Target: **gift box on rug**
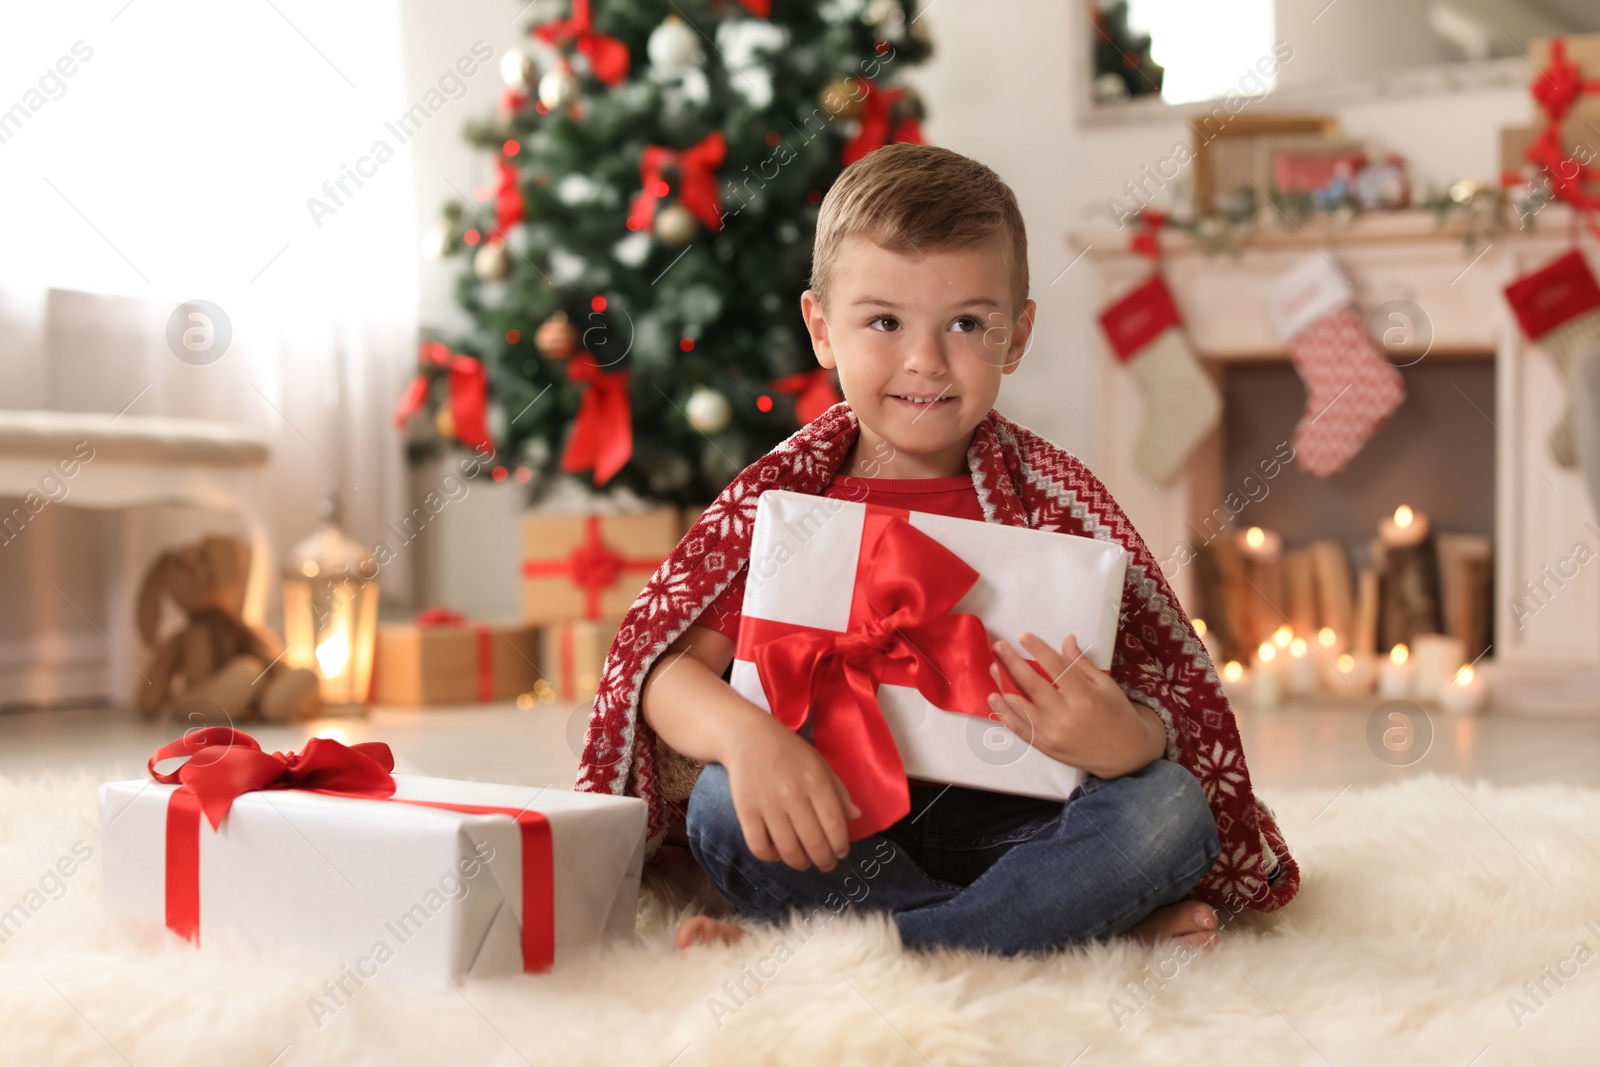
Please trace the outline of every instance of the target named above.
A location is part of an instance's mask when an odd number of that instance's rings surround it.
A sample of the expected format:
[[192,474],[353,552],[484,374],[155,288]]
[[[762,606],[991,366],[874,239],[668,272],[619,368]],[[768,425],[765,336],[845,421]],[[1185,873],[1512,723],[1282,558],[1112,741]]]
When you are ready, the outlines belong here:
[[675,547],[680,536],[678,511],[664,506],[639,513],[591,514],[571,516],[530,513],[522,516],[522,589],[523,621],[533,623],[553,623],[576,619],[597,619],[623,616],[656,568]]
[[1022,653],[1019,636],[1029,630],[1057,649],[1070,633],[1097,668],[1110,669],[1128,553],[1113,542],[773,490],[759,497],[731,684],[738,692],[795,728],[803,723],[864,814],[852,823],[852,835],[887,812],[875,795],[908,777],[1044,798],[1065,799],[1083,778],[1082,772],[1043,755],[990,716],[992,641],[1004,638]]
[[410,623],[384,624],[378,628],[373,697],[375,703],[406,706],[443,705],[512,700],[532,690],[539,675],[539,629],[521,622],[468,621],[462,614],[435,607],[421,612]]
[[599,620],[580,619],[548,626],[542,629],[543,658],[542,663],[543,678],[535,684],[534,693],[545,701],[591,701],[595,696],[607,652],[620,624],[619,619]]
[[436,987],[462,978],[546,971],[608,937],[632,936],[645,840],[646,806],[636,798],[388,773],[393,765],[386,745],[313,738],[299,754],[263,753],[249,736],[223,726],[191,732],[153,755],[150,765],[186,754],[192,758],[182,769],[150,779],[107,783],[99,788],[105,910],[159,923],[202,945],[227,933],[315,946],[338,956],[342,967],[368,980],[378,974]]

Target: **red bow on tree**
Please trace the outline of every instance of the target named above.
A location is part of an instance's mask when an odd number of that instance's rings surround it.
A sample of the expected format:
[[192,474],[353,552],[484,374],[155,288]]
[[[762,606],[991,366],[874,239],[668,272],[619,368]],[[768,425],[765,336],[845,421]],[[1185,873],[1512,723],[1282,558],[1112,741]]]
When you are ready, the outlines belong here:
[[502,238],[509,228],[525,220],[526,209],[519,183],[518,169],[503,157],[497,160],[496,218],[495,235]]
[[820,367],[813,370],[795,373],[772,381],[771,386],[777,393],[796,394],[795,409],[797,420],[802,426],[812,421],[841,399],[834,386],[832,372]]
[[906,88],[877,88],[871,80],[863,79],[866,91],[859,120],[859,130],[843,150],[840,160],[847,166],[864,157],[872,151],[889,143],[925,143],[920,123],[915,116],[906,116],[891,128],[891,112],[894,106],[909,95]]
[[410,416],[424,408],[433,376],[441,369],[449,375],[449,402],[455,438],[472,448],[491,445],[486,423],[487,375],[482,362],[469,356],[451,353],[445,344],[438,342],[427,342],[422,345],[420,355],[423,367],[410,383],[397,404],[395,412],[395,426],[401,430]]
[[647,146],[642,152],[640,165],[641,191],[635,196],[628,224],[631,231],[647,230],[653,222],[657,204],[669,189],[661,177],[661,169],[675,163],[678,173],[678,191],[681,204],[711,230],[721,230],[722,216],[714,169],[724,161],[726,144],[722,131],[716,130],[690,148],[678,151],[655,145]]
[[627,463],[633,450],[628,372],[605,373],[591,354],[584,352],[574,356],[568,363],[569,381],[588,383],[562,459],[562,470],[570,473],[593,468],[594,484],[603,485]]
[[[265,789],[297,789],[385,800],[395,792],[393,755],[385,742],[366,742],[348,746],[328,738],[311,738],[300,753],[265,753],[252,736],[228,727],[209,727],[189,733],[155,751],[147,766],[154,780],[167,784],[178,784],[192,794],[215,830],[235,800],[242,793]],[[156,763],[182,756],[190,758],[172,773],[156,772]]]
[[587,57],[594,75],[609,86],[616,86],[626,78],[629,64],[629,54],[626,45],[616,38],[593,31],[589,0],[572,0],[572,18],[548,23],[534,29],[535,36],[553,45],[568,39],[572,40],[577,51]]

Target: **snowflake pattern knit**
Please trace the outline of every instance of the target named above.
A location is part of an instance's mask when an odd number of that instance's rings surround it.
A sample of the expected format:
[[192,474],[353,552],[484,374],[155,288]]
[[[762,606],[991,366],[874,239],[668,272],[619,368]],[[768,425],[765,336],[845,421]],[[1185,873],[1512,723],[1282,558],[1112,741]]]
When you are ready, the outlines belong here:
[[[1218,907],[1276,910],[1295,896],[1300,873],[1269,810],[1253,794],[1237,727],[1214,666],[1147,546],[1101,482],[1077,458],[993,411],[977,426],[967,460],[987,521],[1118,541],[1130,552],[1112,673],[1129,698],[1151,706],[1168,726],[1167,754],[1196,775],[1210,803],[1222,845],[1221,857],[1195,889],[1195,896]],[[650,852],[657,850],[671,826],[681,831],[684,795],[669,797],[664,791],[656,737],[639,712],[640,689],[653,664],[747,564],[758,496],[774,487],[818,495],[841,467],[860,431],[849,405],[840,402],[742,472],[705,511],[650,580],[625,617],[610,648],[591,715],[576,788],[637,796],[647,801]]]

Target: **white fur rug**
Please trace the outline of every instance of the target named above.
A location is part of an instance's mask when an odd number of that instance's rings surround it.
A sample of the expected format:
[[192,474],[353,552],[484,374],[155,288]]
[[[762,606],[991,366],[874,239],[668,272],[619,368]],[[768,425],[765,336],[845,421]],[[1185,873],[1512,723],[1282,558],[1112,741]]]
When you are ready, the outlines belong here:
[[[1283,792],[1270,797],[1304,868],[1305,884],[1296,902],[1273,916],[1244,915],[1229,924],[1221,947],[1203,957],[1127,944],[1022,960],[902,952],[889,921],[846,914],[819,929],[759,927],[737,947],[700,948],[684,959],[671,947],[670,930],[684,910],[656,892],[646,896],[638,940],[542,976],[465,983],[458,991],[425,992],[372,979],[319,1028],[308,1005],[340,962],[314,952],[245,943],[211,943],[198,953],[165,931],[104,920],[100,912],[95,780],[55,777],[27,782],[0,779],[0,913],[22,901],[28,918],[0,944],[0,1063],[278,1066],[302,1064],[837,1064],[1193,1064],[1568,1064],[1595,1061],[1600,1022],[1600,792],[1561,787],[1489,788],[1433,777],[1369,790]],[[47,874],[75,846],[94,853],[67,878]]]

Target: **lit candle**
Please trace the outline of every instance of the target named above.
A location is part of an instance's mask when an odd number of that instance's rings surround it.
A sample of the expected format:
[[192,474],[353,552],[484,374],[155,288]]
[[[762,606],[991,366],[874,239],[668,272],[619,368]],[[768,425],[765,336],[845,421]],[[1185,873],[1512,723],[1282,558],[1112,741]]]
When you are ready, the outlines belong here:
[[1289,680],[1289,692],[1295,695],[1306,695],[1315,691],[1317,678],[1316,661],[1309,653],[1309,644],[1304,638],[1294,637],[1289,646],[1290,661]]
[[1383,517],[1379,523],[1379,534],[1385,545],[1396,547],[1420,544],[1428,535],[1429,525],[1426,515],[1402,504],[1395,511],[1392,517]]
[[1452,715],[1474,715],[1482,709],[1486,698],[1486,688],[1482,681],[1476,678],[1472,665],[1466,665],[1459,668],[1451,682],[1441,689],[1439,697],[1440,707]]
[[1380,667],[1378,678],[1378,692],[1380,697],[1387,700],[1402,699],[1411,696],[1415,666],[1409,663],[1409,649],[1403,642],[1392,647],[1389,657]]
[[1281,702],[1283,688],[1281,672],[1276,661],[1277,648],[1270,642],[1263,642],[1259,647],[1254,672],[1252,694],[1254,706],[1261,710],[1270,710],[1276,708]]
[[1353,655],[1349,653],[1342,653],[1337,659],[1336,668],[1341,681],[1335,687],[1335,692],[1348,695],[1363,694],[1371,692],[1375,671],[1374,658],[1369,654]]
[[1417,699],[1430,701],[1439,699],[1442,692],[1465,659],[1463,642],[1457,638],[1439,634],[1418,634],[1413,639],[1413,658],[1415,665],[1413,689]]
[[1282,550],[1282,539],[1279,534],[1253,525],[1238,535],[1238,545],[1246,557],[1259,562],[1269,562],[1277,558]]

